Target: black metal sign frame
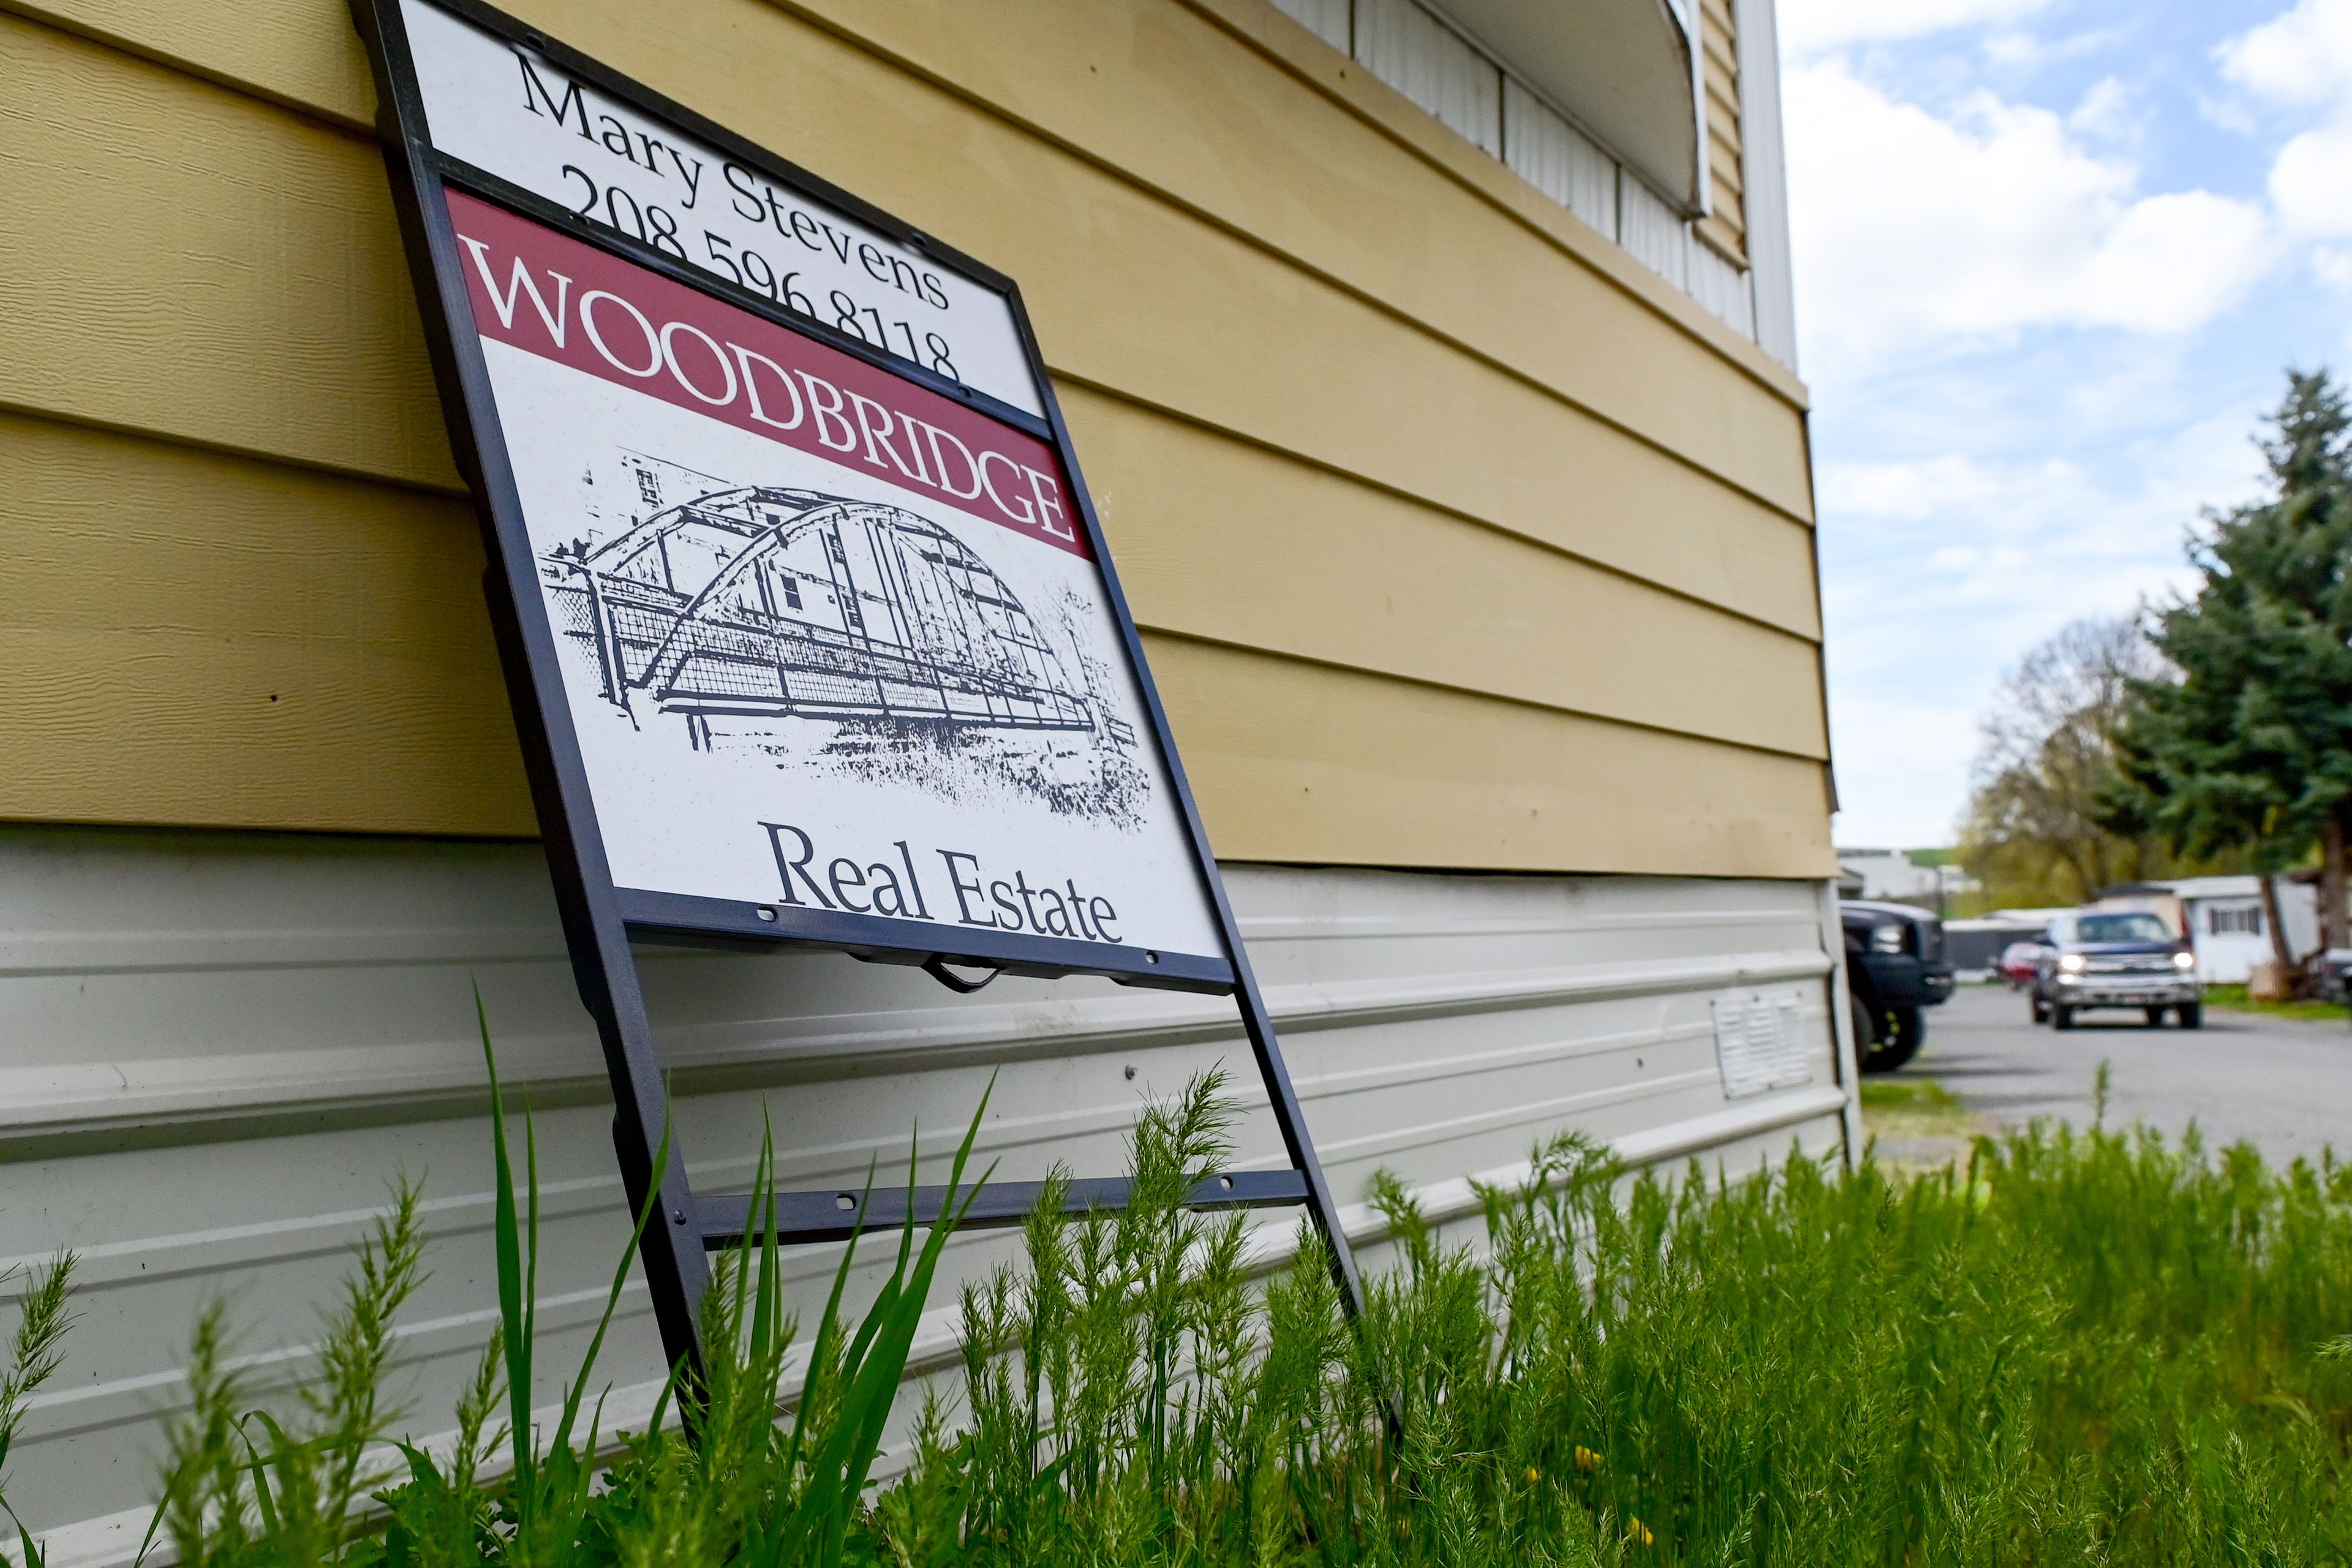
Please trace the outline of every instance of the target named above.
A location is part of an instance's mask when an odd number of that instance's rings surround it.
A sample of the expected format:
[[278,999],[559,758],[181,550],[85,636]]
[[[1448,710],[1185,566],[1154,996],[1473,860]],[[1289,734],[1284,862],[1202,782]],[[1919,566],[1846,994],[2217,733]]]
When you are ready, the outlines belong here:
[[[488,556],[487,595],[578,988],[597,1027],[616,1102],[615,1152],[633,1207],[658,1195],[659,1222],[647,1226],[643,1255],[661,1334],[671,1362],[699,1365],[695,1321],[709,1278],[707,1251],[741,1239],[750,1219],[744,1194],[696,1194],[677,1138],[664,1169],[653,1168],[669,1116],[667,1098],[631,940],[751,947],[820,946],[886,962],[919,964],[955,990],[977,988],[949,965],[1049,977],[1094,973],[1130,984],[1234,995],[1284,1141],[1289,1169],[1214,1174],[1190,1195],[1196,1208],[1253,1208],[1303,1204],[1327,1242],[1334,1278],[1351,1310],[1361,1305],[1355,1266],[1213,856],[1019,291],[1013,280],[684,107],[476,0],[423,0],[630,108],[700,138],[772,182],[830,206],[1003,299],[1045,415],[1043,419],[673,258],[435,149],[400,0],[349,0],[372,60],[391,184],[457,460],[476,498]],[[454,187],[984,413],[1055,447],[1179,806],[1192,859],[1213,909],[1223,953],[1204,958],[903,921],[895,922],[617,888],[607,858],[460,258],[446,192]],[[778,1194],[781,1238],[803,1243],[840,1239],[860,1229],[935,1222],[945,1189],[920,1187],[871,1194],[829,1190]],[[994,1184],[967,1215],[965,1225],[1016,1225],[1043,1194],[1042,1183]],[[1118,1207],[1129,1195],[1124,1179],[1081,1179],[1067,1185],[1071,1209]]]

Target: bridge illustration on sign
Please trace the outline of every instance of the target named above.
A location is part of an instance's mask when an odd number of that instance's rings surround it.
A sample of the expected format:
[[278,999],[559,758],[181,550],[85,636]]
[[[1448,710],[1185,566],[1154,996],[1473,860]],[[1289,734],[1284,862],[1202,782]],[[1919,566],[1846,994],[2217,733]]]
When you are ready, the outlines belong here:
[[541,559],[559,635],[592,651],[604,699],[639,721],[646,713],[684,714],[696,749],[709,748],[713,716],[821,720],[971,731],[1079,731],[1127,749],[1136,733],[1047,639],[1031,612],[984,559],[941,525],[898,507],[799,489],[746,487],[715,489],[643,519],[608,541],[558,545]]

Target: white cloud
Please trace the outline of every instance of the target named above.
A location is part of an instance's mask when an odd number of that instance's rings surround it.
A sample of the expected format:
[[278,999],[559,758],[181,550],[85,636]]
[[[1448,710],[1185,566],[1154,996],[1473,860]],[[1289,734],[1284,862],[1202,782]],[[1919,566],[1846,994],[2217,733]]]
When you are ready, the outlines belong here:
[[2014,69],[2031,69],[2113,49],[2124,36],[2124,28],[2085,29],[2053,36],[2024,29],[2005,29],[1990,33],[1982,42],[1983,54],[1989,63]]
[[2269,188],[2281,217],[2289,228],[2299,235],[2334,237],[2352,236],[2352,120],[2298,133],[2281,149],[2269,175]]
[[2259,458],[2248,439],[2256,410],[2232,407],[2162,436],[2097,444],[2112,459],[2097,470],[2075,461],[1949,453],[1914,459],[1824,460],[1819,475],[1832,739],[1843,813],[1836,826],[1842,842],[1941,842],[1962,806],[1979,712],[2004,668],[2024,648],[2083,615],[2118,616],[2190,580],[2179,543],[2203,506],[2236,502],[2255,494]]
[[2352,95],[2352,4],[2345,0],[2302,0],[2290,10],[2224,43],[2217,52],[2224,77],[2267,101],[2290,105],[2340,105]]
[[1998,473],[1975,458],[1956,455],[1947,455],[1923,460],[1842,461],[1823,463],[1817,482],[1822,513],[1909,521],[1975,508],[1997,500],[2004,489],[2017,489],[2019,475]]
[[[2074,614],[2126,607],[2153,587],[2179,579],[2181,534],[2205,506],[2232,504],[2252,496],[2262,482],[2259,453],[2250,438],[2261,413],[2254,407],[2232,407],[2157,437],[2097,444],[2122,459],[2099,471],[2057,457],[2016,461],[1953,453],[1921,458],[1824,461],[1818,480],[1822,526],[1841,554],[1916,559],[1931,550],[1930,571],[1910,585],[1870,592],[1872,602],[1892,603],[1915,591],[1944,603],[1978,602],[1996,616],[2055,626]],[[2011,573],[2026,558],[2036,569],[2023,581]]]
[[2136,138],[2143,129],[2143,117],[2133,93],[2119,79],[2110,76],[2094,84],[2065,121],[2069,128],[2081,134],[2118,142]]
[[[2352,295],[2352,247],[2315,247],[2308,259],[2311,273],[2324,285],[2340,293]],[[2348,359],[2352,359],[2352,320],[2347,321],[2341,353]]]
[[2318,109],[2326,117],[2322,123],[2294,135],[2281,149],[2269,174],[2269,191],[2284,226],[2298,237],[2352,236],[2352,0],[2301,0],[2291,9],[2223,44],[2217,52],[2223,77],[2273,109]]
[[1935,707],[1913,698],[1842,697],[1833,673],[1830,683],[1833,763],[1841,807],[1832,827],[1837,844],[1937,845],[1951,842],[1958,807],[1952,781],[1965,778],[1977,744],[1976,715],[1969,710]]
[[[1933,842],[1948,835],[1962,803],[1979,710],[2020,652],[2079,616],[2123,614],[2191,580],[2180,544],[2204,506],[2239,503],[2260,492],[2260,458],[2249,440],[2268,400],[2227,339],[2267,341],[2277,313],[2260,300],[2217,326],[2261,281],[2292,267],[2329,290],[2352,290],[2352,0],[2257,0],[2272,18],[2232,37],[2195,83],[2158,71],[2142,34],[2058,32],[2054,0],[1782,0],[1792,210],[1804,352],[1819,400],[1817,479],[1832,721],[1843,804],[1840,841]],[[2154,177],[2137,155],[2163,156],[2177,139],[2155,136],[2177,86],[2207,121],[2247,138],[2203,151],[2269,174],[2266,195],[2239,196]],[[2037,107],[2004,95],[2050,82],[2049,62],[2123,49],[2134,61],[2067,104]],[[2100,63],[2068,74],[2078,84],[2105,74]]]
[[1840,368],[1866,365],[1910,350],[2040,326],[2104,326],[2147,332],[2180,332],[2202,324],[2236,301],[2270,267],[2274,251],[2262,207],[2200,190],[2138,195],[2137,165],[2085,149],[2056,113],[1977,92],[1948,118],[1891,97],[1835,57],[1793,69],[1787,77],[1792,216],[1808,359]]
[[1800,57],[1861,42],[1914,37],[1960,27],[2013,21],[2047,8],[2052,0],[1786,0],[1777,17],[1784,48]]

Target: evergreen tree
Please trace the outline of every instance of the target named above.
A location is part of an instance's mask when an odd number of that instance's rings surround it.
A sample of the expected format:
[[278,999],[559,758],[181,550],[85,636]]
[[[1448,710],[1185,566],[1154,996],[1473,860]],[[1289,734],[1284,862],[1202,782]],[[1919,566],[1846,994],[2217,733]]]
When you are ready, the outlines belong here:
[[[2178,677],[2134,681],[2135,704],[2116,732],[2120,781],[2108,796],[2106,821],[2118,832],[2155,830],[2189,857],[2243,852],[2266,875],[2304,861],[2316,844],[2323,861],[2320,907],[2326,945],[2347,946],[2347,839],[2352,832],[2352,409],[2324,372],[2289,374],[2289,390],[2262,446],[2275,489],[2275,499],[2209,518],[2210,531],[2189,547],[2201,580],[2193,595],[2154,612],[2149,637]],[[2289,962],[2272,899],[2270,924],[2281,960]]]

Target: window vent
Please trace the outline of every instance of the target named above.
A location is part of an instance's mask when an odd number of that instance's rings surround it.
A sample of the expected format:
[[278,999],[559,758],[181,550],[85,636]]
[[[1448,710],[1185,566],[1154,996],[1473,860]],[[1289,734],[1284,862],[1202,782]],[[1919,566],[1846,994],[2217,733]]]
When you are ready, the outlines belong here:
[[1713,1003],[1715,1033],[1720,1077],[1726,1096],[1734,1099],[1805,1084],[1811,1077],[1800,998],[1793,991],[1775,994],[1742,994],[1717,997]]

